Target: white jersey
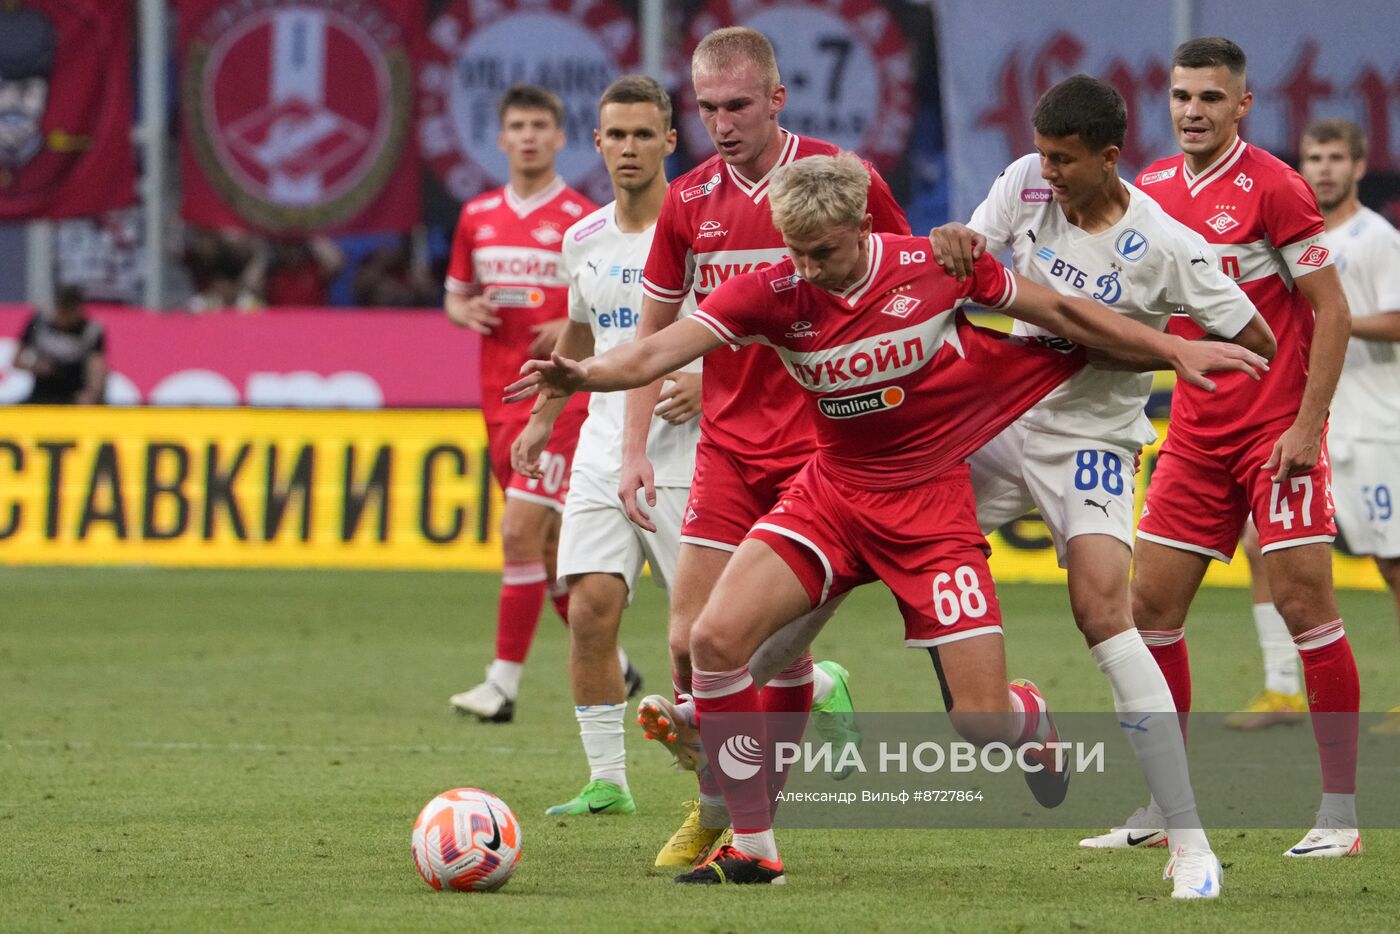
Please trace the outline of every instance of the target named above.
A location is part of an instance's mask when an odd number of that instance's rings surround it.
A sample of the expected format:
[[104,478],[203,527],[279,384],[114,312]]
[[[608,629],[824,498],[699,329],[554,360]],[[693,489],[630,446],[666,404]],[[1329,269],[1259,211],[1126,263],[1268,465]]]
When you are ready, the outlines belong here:
[[[1170,217],[1149,197],[1125,181],[1130,200],[1123,217],[1112,227],[1092,235],[1069,223],[1040,174],[1039,156],[1032,153],[1011,164],[993,184],[986,200],[975,211],[969,225],[987,237],[989,251],[1012,250],[1014,271],[1061,294],[1092,299],[1156,330],[1164,330],[1172,313],[1184,311],[1209,333],[1231,339],[1248,325],[1256,309],[1237,285],[1221,271],[1205,239]],[[1095,439],[1126,447],[1149,443],[1156,435],[1143,410],[1152,385],[1152,374],[1101,370],[1089,366],[1063,384],[1023,416],[1023,422],[1033,429]],[[1017,320],[1014,333],[1036,335],[1048,332]]]
[[[1400,365],[1396,343],[1365,340],[1353,337],[1349,342],[1346,358],[1331,408],[1330,436],[1340,438],[1400,442]],[[1351,220],[1328,234],[1353,319],[1381,313],[1400,311],[1400,232],[1375,212],[1363,206]]]
[[[655,227],[636,233],[625,233],[616,226],[614,201],[579,220],[566,231],[562,247],[563,264],[569,285],[569,319],[589,323],[594,339],[595,355],[634,340],[643,302],[642,272],[651,248]],[[581,428],[572,466],[604,481],[619,479],[626,393],[591,393],[587,418]],[[648,450],[656,486],[683,487],[691,485],[696,444],[699,436],[699,418],[676,427],[655,416],[649,431]],[[687,298],[680,312],[684,316],[695,310],[694,298]],[[685,369],[699,372],[699,361]]]

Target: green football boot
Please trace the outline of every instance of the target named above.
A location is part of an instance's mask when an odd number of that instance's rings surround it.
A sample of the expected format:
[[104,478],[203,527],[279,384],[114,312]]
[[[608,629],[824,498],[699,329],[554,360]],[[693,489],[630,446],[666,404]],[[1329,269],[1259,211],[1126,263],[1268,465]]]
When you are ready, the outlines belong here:
[[[860,749],[862,739],[848,686],[849,672],[836,661],[826,660],[816,664],[833,678],[834,686],[829,698],[812,706],[812,724],[819,736],[832,747],[833,761],[839,761],[847,746],[853,746],[856,750]],[[855,770],[854,766],[847,766],[833,774],[837,781],[847,779]]]
[[547,816],[627,815],[636,813],[635,803],[629,791],[625,791],[613,783],[595,780],[589,782],[575,798],[563,804],[550,807],[545,812]]

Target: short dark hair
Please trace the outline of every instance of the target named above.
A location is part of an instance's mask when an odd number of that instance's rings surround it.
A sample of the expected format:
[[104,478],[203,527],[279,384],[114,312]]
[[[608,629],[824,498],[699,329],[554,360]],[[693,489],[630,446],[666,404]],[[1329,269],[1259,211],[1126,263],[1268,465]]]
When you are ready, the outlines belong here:
[[1244,76],[1246,69],[1246,56],[1243,50],[1235,43],[1227,38],[1216,36],[1207,36],[1189,40],[1178,46],[1173,55],[1172,66],[1191,69],[1202,68],[1226,67],[1233,76]]
[[669,130],[672,124],[672,104],[669,94],[655,79],[644,75],[623,75],[612,82],[604,91],[599,101],[599,112],[606,105],[612,103],[624,104],[643,103],[653,104],[662,115],[664,127]]
[[1367,140],[1361,128],[1350,120],[1339,117],[1320,118],[1309,125],[1303,135],[1303,139],[1319,143],[1327,143],[1341,140],[1347,143],[1352,160],[1360,160],[1366,158],[1367,148]]
[[498,120],[502,125],[508,109],[547,110],[552,116],[556,125],[562,128],[564,119],[564,107],[559,97],[547,88],[537,85],[520,83],[510,86],[498,101]]
[[55,308],[62,310],[69,311],[81,309],[85,302],[85,295],[81,287],[74,285],[61,285],[56,289],[54,301]]
[[33,8],[16,6],[6,3],[0,10],[0,80],[13,81],[49,77],[53,67],[57,41],[57,32],[51,18]]
[[1110,145],[1123,147],[1127,125],[1127,113],[1124,99],[1118,91],[1106,82],[1085,74],[1077,74],[1061,81],[1047,90],[1037,102],[1032,117],[1033,126],[1040,135],[1056,139],[1076,135],[1092,150],[1100,150]]

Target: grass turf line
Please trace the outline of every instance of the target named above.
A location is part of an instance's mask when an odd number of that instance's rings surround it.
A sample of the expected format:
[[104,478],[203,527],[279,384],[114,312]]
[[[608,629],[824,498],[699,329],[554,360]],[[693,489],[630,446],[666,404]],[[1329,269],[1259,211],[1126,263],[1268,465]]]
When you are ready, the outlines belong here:
[[[1400,909],[1399,831],[1367,831],[1365,857],[1345,862],[1284,861],[1279,855],[1304,830],[1221,832],[1213,840],[1227,867],[1225,897],[1212,905],[1173,905],[1159,876],[1164,851],[1109,853],[1078,851],[1073,832],[786,831],[780,838],[791,884],[766,892],[679,889],[649,868],[656,849],[677,823],[694,780],[668,770],[662,752],[628,734],[629,776],[641,813],[632,819],[545,819],[543,808],[570,798],[587,778],[565,680],[565,633],[547,614],[524,678],[517,720],[510,726],[481,725],[448,712],[446,695],[475,683],[490,651],[496,581],[491,575],[7,569],[0,572],[8,607],[0,635],[0,931],[334,930],[387,931],[533,930],[752,930],[797,924],[801,929],[1058,930],[1110,928],[1275,930],[1333,927],[1342,916],[1350,930],[1387,929]],[[524,860],[505,891],[488,897],[433,894],[417,877],[408,854],[410,825],[419,807],[439,790],[462,785],[487,787],[513,806],[525,829]],[[894,604],[883,591],[869,587],[849,600],[820,643],[820,657],[837,657],[851,669],[856,703],[866,710],[928,709],[939,702],[927,656],[901,647]],[[1108,709],[1109,693],[1072,625],[1062,586],[1002,587],[1011,673],[1030,672],[1059,709]],[[1208,590],[1193,613],[1191,636],[1197,707],[1229,710],[1260,681],[1246,593]],[[1363,708],[1391,707],[1400,650],[1388,594],[1345,593],[1341,598],[1363,677]],[[668,686],[661,593],[645,584],[624,626],[625,645],[656,691]]]

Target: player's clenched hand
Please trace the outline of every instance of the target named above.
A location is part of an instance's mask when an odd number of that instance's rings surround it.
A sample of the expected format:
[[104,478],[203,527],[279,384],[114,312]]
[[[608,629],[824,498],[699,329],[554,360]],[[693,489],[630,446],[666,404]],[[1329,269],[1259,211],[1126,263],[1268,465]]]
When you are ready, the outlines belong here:
[[643,510],[638,502],[638,493],[643,492],[648,506],[655,506],[656,500],[653,469],[649,460],[643,455],[631,457],[624,455],[622,462],[618,494],[622,506],[630,521],[644,530],[655,533],[658,529],[647,513]]
[[671,425],[680,425],[698,416],[701,411],[701,397],[702,375],[698,373],[676,371],[664,377],[666,382],[661,393],[655,413]]
[[547,360],[528,360],[521,367],[521,378],[505,387],[503,393],[505,403],[519,402],[537,395],[547,398],[561,398],[579,390],[586,378],[586,370],[580,362],[552,353]]
[[568,322],[567,317],[543,322],[533,325],[530,329],[534,335],[528,348],[528,355],[533,358],[542,359],[548,356],[555,347],[559,337]]
[[1251,378],[1259,380],[1261,371],[1268,371],[1268,363],[1263,357],[1239,345],[1216,341],[1182,341],[1179,345],[1173,365],[1179,377],[1189,383],[1208,391],[1214,391],[1216,384],[1205,377],[1204,373],[1226,370],[1232,370],[1247,373]]
[[512,443],[511,450],[511,463],[513,471],[531,479],[539,479],[543,475],[540,464],[540,459],[552,432],[552,425],[543,425],[536,419],[532,418]]
[[1319,462],[1321,454],[1321,440],[1320,433],[1306,428],[1295,423],[1284,432],[1275,444],[1268,460],[1260,469],[1273,471],[1272,480],[1277,483],[1291,475],[1309,470]]
[[485,296],[481,295],[470,297],[461,296],[449,293],[445,302],[445,310],[448,317],[453,323],[488,336],[501,322],[495,308]]
[[971,275],[974,263],[986,251],[986,237],[959,223],[952,222],[932,230],[929,235],[934,260],[949,274],[961,280]]

